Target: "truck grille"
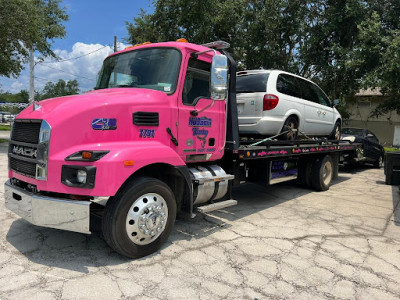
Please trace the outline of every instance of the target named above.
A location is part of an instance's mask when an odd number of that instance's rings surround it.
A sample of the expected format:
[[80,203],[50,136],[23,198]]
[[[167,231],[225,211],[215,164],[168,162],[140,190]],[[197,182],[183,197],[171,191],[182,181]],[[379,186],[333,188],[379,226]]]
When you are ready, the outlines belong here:
[[36,163],[34,163],[17,159],[12,157],[10,157],[9,161],[10,165],[10,169],[11,169],[26,176],[35,178],[36,172]]
[[41,120],[15,120],[12,133],[11,140],[19,142],[22,142],[34,144],[38,144],[39,142],[39,135],[41,124]]
[[9,168],[14,171],[26,176],[35,178],[36,176],[37,153],[39,141],[40,130],[42,122],[41,120],[15,120],[12,131],[11,139],[9,145]]

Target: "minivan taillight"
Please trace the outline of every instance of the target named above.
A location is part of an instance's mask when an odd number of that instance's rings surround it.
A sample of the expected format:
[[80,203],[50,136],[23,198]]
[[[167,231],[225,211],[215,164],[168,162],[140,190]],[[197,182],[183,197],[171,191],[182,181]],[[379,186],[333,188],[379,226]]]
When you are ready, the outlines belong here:
[[279,101],[279,99],[276,95],[270,94],[265,94],[263,100],[263,111],[270,110],[274,109],[277,105]]

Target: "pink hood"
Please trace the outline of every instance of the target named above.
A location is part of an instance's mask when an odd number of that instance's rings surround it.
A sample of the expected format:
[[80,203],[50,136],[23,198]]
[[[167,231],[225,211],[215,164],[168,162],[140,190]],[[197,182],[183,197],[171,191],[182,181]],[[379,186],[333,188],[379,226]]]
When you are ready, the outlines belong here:
[[[168,95],[164,92],[146,89],[132,88],[115,88],[95,91],[80,95],[63,97],[45,100],[38,103],[42,106],[34,112],[32,106],[30,106],[19,114],[17,119],[42,119],[47,121],[50,125],[52,129],[51,134],[50,152],[54,154],[76,145],[91,145],[95,144],[98,149],[102,149],[102,144],[110,142],[129,141],[138,140],[139,136],[139,132],[144,126],[137,126],[133,124],[133,113],[138,112],[158,112],[160,121],[158,127],[152,127],[152,129],[159,130],[163,133],[176,116],[173,116],[174,110],[172,109],[174,97]],[[101,118],[116,119],[117,125],[117,130],[94,130],[92,127],[92,121]]]

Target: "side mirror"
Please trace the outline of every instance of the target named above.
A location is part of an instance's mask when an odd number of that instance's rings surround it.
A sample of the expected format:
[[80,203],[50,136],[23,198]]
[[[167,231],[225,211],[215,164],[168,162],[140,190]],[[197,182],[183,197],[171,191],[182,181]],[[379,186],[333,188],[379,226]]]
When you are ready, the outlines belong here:
[[210,84],[211,94],[211,99],[216,100],[226,100],[228,95],[228,58],[224,55],[214,55],[212,60],[211,71],[211,80]]
[[333,101],[333,105],[334,107],[339,105],[340,103],[340,99],[334,99]]

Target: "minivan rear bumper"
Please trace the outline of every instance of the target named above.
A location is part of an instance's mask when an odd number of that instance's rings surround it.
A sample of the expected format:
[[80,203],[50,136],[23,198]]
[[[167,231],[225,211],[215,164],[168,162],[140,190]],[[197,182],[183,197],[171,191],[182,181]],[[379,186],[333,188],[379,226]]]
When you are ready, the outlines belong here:
[[263,135],[275,135],[281,132],[285,119],[281,118],[272,117],[268,116],[268,117],[257,118],[251,117],[239,117],[239,129],[240,133],[258,134]]

